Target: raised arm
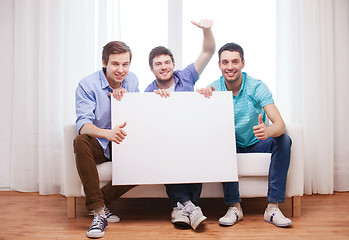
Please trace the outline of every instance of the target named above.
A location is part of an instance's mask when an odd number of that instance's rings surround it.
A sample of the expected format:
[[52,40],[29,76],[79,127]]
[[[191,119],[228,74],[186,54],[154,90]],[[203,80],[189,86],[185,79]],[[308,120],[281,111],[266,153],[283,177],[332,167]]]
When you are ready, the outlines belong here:
[[208,63],[212,57],[215,51],[215,41],[211,28],[213,24],[212,20],[203,19],[205,20],[202,20],[198,23],[192,20],[192,24],[202,29],[203,29],[203,41],[202,50],[198,58],[194,63],[194,66],[199,76],[201,74]]

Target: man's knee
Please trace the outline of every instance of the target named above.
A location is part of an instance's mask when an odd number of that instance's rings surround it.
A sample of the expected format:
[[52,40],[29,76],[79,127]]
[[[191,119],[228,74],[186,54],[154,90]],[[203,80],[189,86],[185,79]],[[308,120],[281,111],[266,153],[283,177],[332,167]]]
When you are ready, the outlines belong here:
[[75,137],[73,144],[75,150],[77,146],[85,145],[89,143],[89,138],[90,138],[87,134],[84,134],[76,136],[76,139]]
[[280,144],[285,148],[291,148],[292,142],[292,140],[287,133],[285,133],[283,134],[277,138],[277,139],[279,143]]
[[89,149],[93,148],[92,147],[92,138],[86,134],[81,134],[83,135],[79,135],[75,138],[73,143],[74,151],[75,154],[83,153]]

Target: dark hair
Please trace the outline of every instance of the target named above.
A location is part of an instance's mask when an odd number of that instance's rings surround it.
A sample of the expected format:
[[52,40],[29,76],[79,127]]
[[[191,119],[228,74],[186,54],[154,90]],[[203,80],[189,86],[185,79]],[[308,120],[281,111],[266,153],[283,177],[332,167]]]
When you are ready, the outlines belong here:
[[153,59],[158,56],[163,55],[169,55],[173,63],[174,63],[174,58],[172,52],[167,48],[163,46],[159,46],[152,49],[149,54],[149,65],[152,69],[153,65]]
[[105,63],[106,64],[108,63],[109,57],[112,54],[120,54],[129,52],[130,56],[130,63],[132,58],[132,53],[130,48],[124,42],[118,41],[113,41],[111,42],[110,42],[103,47],[102,55],[102,59]]
[[228,43],[226,44],[220,48],[218,52],[219,62],[221,61],[221,53],[224,51],[229,51],[233,52],[234,51],[239,52],[241,59],[241,61],[244,61],[244,52],[241,46],[235,43]]

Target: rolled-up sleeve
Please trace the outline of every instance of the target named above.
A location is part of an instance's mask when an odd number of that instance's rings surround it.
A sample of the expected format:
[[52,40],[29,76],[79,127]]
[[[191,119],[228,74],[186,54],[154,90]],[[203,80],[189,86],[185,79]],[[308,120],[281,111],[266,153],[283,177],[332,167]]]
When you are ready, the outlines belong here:
[[77,88],[75,93],[76,101],[76,117],[77,115],[76,123],[76,127],[79,133],[82,126],[87,123],[93,123],[95,116],[96,102],[94,94],[88,87],[88,86],[83,83],[85,82],[80,82],[80,83]]

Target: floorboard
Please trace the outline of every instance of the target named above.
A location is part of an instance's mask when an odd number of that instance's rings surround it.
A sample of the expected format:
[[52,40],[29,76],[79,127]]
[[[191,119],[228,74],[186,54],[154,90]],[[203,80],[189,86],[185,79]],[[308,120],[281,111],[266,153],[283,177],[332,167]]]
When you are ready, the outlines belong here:
[[[121,222],[110,224],[103,239],[140,239],[144,240],[153,239],[240,239],[324,239],[349,239],[349,192],[337,192],[332,195],[314,195],[302,197],[302,216],[295,218],[291,218],[294,226],[290,228],[278,228],[263,221],[263,213],[266,206],[266,198],[243,199],[242,205],[244,212],[244,220],[232,227],[220,227],[217,222],[219,218],[225,214],[226,208],[223,199],[202,199],[200,205],[208,219],[196,230],[176,228],[170,221],[170,209],[168,199],[120,199],[113,203],[110,208],[121,218]],[[66,198],[60,195],[41,196],[36,193],[28,193],[0,191],[1,220],[0,229],[0,240],[11,239],[40,240],[67,239],[71,240],[86,239],[86,232],[92,219],[87,213],[84,206],[84,198],[77,198],[77,218],[69,220],[66,216]],[[287,199],[280,207],[286,216],[292,216],[291,199]]]

